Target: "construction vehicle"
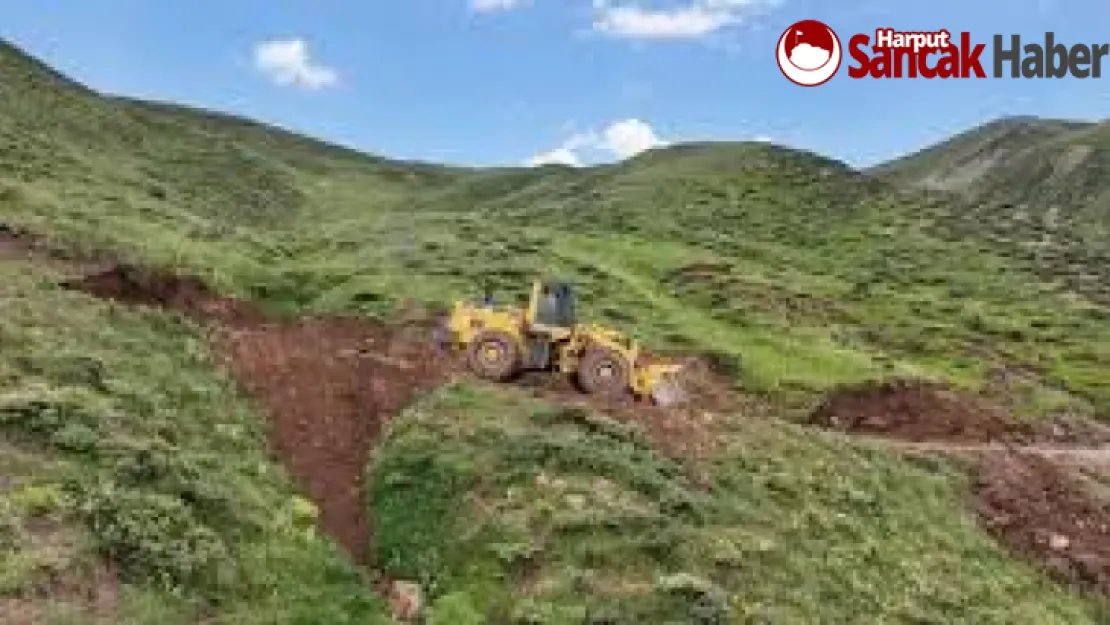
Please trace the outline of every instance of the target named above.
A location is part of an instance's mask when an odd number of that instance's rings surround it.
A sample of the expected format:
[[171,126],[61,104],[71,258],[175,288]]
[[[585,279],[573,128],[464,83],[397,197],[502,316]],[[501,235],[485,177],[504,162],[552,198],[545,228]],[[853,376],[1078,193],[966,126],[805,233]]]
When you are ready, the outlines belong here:
[[639,399],[649,399],[657,405],[670,406],[686,401],[685,394],[677,379],[682,364],[646,361],[637,342],[618,331],[598,325],[577,323],[574,291],[567,282],[535,280],[526,307],[500,306],[493,303],[488,291],[481,302],[456,301],[440,330],[438,339],[443,346],[465,353],[468,369],[480,378],[496,381],[508,381],[527,371],[552,371],[569,375],[584,393],[613,397],[631,395]]

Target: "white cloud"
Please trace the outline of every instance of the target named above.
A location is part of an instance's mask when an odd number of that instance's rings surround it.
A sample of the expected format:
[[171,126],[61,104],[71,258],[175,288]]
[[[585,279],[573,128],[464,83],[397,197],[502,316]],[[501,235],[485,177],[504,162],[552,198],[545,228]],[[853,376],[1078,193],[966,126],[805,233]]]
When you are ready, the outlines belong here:
[[686,39],[703,37],[729,26],[742,23],[746,17],[766,7],[777,5],[780,0],[685,0],[682,5],[660,8],[646,6],[643,1],[621,0],[622,4],[615,4],[613,0],[594,0],[595,15],[594,29],[613,36],[638,39]]
[[529,3],[529,0],[471,0],[470,5],[472,11],[481,13],[513,10],[514,9],[521,8]]
[[594,131],[574,134],[553,150],[536,155],[525,163],[530,166],[555,163],[573,166],[580,166],[584,160],[583,152],[599,153],[610,158],[623,159],[639,154],[649,149],[666,145],[649,124],[638,119],[632,118],[611,123],[599,132]]
[[612,124],[604,130],[601,146],[621,159],[629,157],[663,144],[650,125],[637,119],[627,119]]
[[831,51],[821,48],[813,46],[807,43],[803,43],[796,46],[792,52],[790,58],[791,63],[802,69],[813,70],[821,67],[828,61],[831,55]]
[[281,40],[272,40],[258,43],[254,50],[255,67],[266,75],[277,84],[310,90],[316,90],[336,85],[339,78],[337,71],[312,59],[304,39],[294,38]]
[[554,164],[573,166],[577,167],[582,164],[580,159],[574,150],[563,146],[550,151],[539,154],[528,160],[526,164],[531,167]]

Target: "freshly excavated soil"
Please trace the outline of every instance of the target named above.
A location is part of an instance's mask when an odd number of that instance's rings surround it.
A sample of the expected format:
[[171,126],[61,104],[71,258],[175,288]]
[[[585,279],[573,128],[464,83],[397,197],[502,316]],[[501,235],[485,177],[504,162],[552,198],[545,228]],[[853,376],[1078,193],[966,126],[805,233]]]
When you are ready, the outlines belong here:
[[1003,412],[973,398],[940,384],[923,381],[898,380],[879,383],[866,383],[835,390],[810,414],[809,424],[841,431],[863,434],[875,434],[907,441],[1002,442],[1023,442],[1034,438],[1034,429],[1027,424],[1015,421]]
[[1106,479],[1104,456],[1110,457],[1108,428],[1100,423],[1076,418],[1057,418],[1029,424],[1014,421],[1003,412],[974,398],[937,384],[907,381],[849,387],[833,393],[811,415],[811,424],[857,434],[885,437],[912,452],[941,453],[969,460],[975,480],[971,504],[985,529],[1011,552],[1039,566],[1056,579],[1110,597],[1110,491],[1099,492],[1084,480],[1077,468],[1088,469]]
[[80,290],[100,298],[131,304],[177,311],[194,319],[233,326],[256,325],[266,321],[266,317],[260,310],[246,302],[219,296],[199,278],[181,276],[126,264],[115,264],[102,271],[63,283],[65,287]]
[[973,501],[973,506],[987,531],[1013,551],[1041,565],[1052,576],[1090,591],[1110,596],[1110,503],[1102,496],[1087,491],[1084,484],[1062,467],[1041,456],[1022,453],[1001,453],[984,455],[978,464]]
[[698,458],[714,450],[720,442],[714,422],[720,412],[737,408],[741,400],[698,359],[688,359],[681,383],[690,398],[689,402],[681,406],[658,407],[645,400],[636,400],[631,395],[610,397],[588,395],[579,390],[569,377],[543,372],[529,372],[519,377],[518,384],[532,390],[534,395],[557,403],[584,406],[622,422],[637,422],[643,425],[653,444],[662,452],[676,458]]
[[912,380],[899,380],[880,383],[865,383],[834,390],[810,415],[809,424],[849,433],[872,435],[912,442],[1000,443],[1020,445],[1051,444],[1065,446],[1092,447],[1110,443],[1110,427],[1098,422],[1074,416],[1063,416],[1032,421],[1017,421],[1003,410],[983,399],[938,383]]
[[[292,321],[273,321],[249,303],[219,296],[200,280],[128,265],[118,264],[64,285],[105,299],[175,311],[215,326],[214,340],[220,354],[245,391],[263,405],[272,420],[271,443],[273,450],[321,512],[321,526],[358,560],[364,562],[370,538],[362,482],[369,454],[379,438],[383,424],[419,394],[446,381],[457,363],[433,347],[428,329],[418,321],[404,325],[387,324],[371,318],[311,318]],[[583,395],[568,380],[545,374],[525,376],[523,383],[556,402],[585,404],[618,419],[642,421],[656,444],[665,452],[694,458],[715,445],[710,408],[723,408],[730,400],[731,394],[706,367],[693,363],[685,380],[694,394],[694,405],[667,410],[644,403]]]
[[[215,296],[202,282],[118,265],[68,286],[124,302],[169,308],[215,324],[218,350],[247,392],[264,405],[272,420],[272,449],[322,511],[321,527],[349,550],[357,560],[364,561],[370,538],[361,483],[368,456],[386,421],[420,392],[443,381],[451,369],[424,337],[424,328],[387,325],[368,318],[323,318],[284,322],[270,321],[246,303]],[[978,454],[974,506],[990,533],[1014,551],[1039,562],[1057,577],[1110,595],[1110,507],[1088,492],[1060,466],[1047,459],[1004,450]],[[811,423],[823,427],[912,441],[934,441],[957,448],[962,444],[1046,440],[1090,446],[1110,439],[1104,426],[1079,422],[1061,422],[1035,427],[1015,423],[1003,413],[940,385],[920,382],[897,382],[836,390],[812,415]],[[559,400],[585,403],[620,419],[642,419],[662,449],[695,454],[712,444],[711,430],[696,407],[668,410],[583,396],[567,382],[551,376],[527,376],[538,393]],[[728,393],[702,373],[710,403],[728,403]]]
[[246,302],[219,297],[201,281],[120,264],[66,285],[117,302],[171,309],[215,326],[214,344],[244,390],[261,404],[271,419],[271,449],[321,511],[320,526],[359,561],[365,563],[370,537],[361,483],[368,459],[386,421],[422,392],[444,381],[448,370],[423,335],[423,329],[388,325],[371,318],[318,318],[284,321],[271,320]]
[[1074,416],[1060,416],[1035,421],[1030,427],[1037,442],[1042,443],[1053,443],[1059,445],[1086,447],[1101,447],[1110,444],[1110,427],[1103,423],[1091,419]]
[[370,537],[362,484],[369,453],[378,440],[385,422],[414,399],[415,395],[442,382],[445,371],[436,358],[418,343],[403,336],[403,330],[362,318],[327,318],[232,329],[220,334],[220,351],[245,390],[261,402],[272,419],[271,447],[311,499],[321,507],[321,527],[347,549],[358,562],[365,562]]

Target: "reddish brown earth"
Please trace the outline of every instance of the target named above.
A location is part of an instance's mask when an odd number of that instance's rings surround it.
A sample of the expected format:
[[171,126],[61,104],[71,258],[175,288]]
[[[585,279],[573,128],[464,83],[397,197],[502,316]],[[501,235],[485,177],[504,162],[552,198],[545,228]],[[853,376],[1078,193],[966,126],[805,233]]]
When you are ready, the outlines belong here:
[[1099,423],[1074,417],[1063,417],[1032,422],[1018,421],[1001,409],[983,399],[938,383],[913,380],[897,380],[878,383],[866,383],[836,389],[810,414],[809,424],[855,434],[867,434],[914,442],[1008,443],[1015,444],[1053,443],[1086,446],[1110,443],[1110,429]]
[[[172,310],[213,325],[217,350],[244,390],[260,403],[272,420],[271,443],[273,451],[321,511],[321,527],[360,560],[364,562],[370,537],[363,491],[363,476],[369,454],[378,441],[385,422],[423,392],[445,382],[455,368],[453,360],[432,346],[428,330],[419,320],[404,325],[389,324],[367,317],[308,318],[291,321],[272,320],[251,304],[218,295],[201,280],[120,264],[67,283],[67,287],[123,303]],[[661,409],[642,402],[612,400],[582,395],[568,380],[546,375],[528,376],[522,381],[542,396],[564,403],[581,403],[624,421],[642,421],[656,444],[665,452],[690,457],[705,453],[715,445],[711,418],[704,407],[722,407],[731,395],[705,368],[694,363],[686,380],[698,401],[697,408]]]
[[351,552],[357,561],[364,562],[370,537],[363,494],[363,476],[370,451],[374,447],[388,418],[403,409],[418,393],[443,382],[445,369],[431,353],[401,335],[402,330],[364,319],[327,318],[241,328],[222,333],[219,343],[228,365],[248,393],[260,400],[273,420],[271,445],[311,499],[321,506],[321,527]]
[[1006,415],[939,384],[920,381],[897,380],[877,384],[867,383],[833,390],[811,415],[809,423],[837,430],[863,434],[877,434],[908,441],[959,441],[972,442],[1013,441],[1031,434],[1023,424],[1016,423]]
[[370,451],[377,442],[385,422],[420,393],[444,381],[449,370],[417,328],[392,326],[371,318],[318,318],[283,321],[269,319],[248,303],[218,296],[201,281],[130,266],[118,265],[66,285],[106,299],[173,310],[215,326],[214,341],[222,358],[246,392],[260,403],[273,422],[270,432],[272,450],[304,491],[320,507],[322,528],[361,562],[365,562],[370,536],[362,488],[363,476]]
[[1110,504],[1103,494],[1089,492],[1090,486],[1058,464],[1033,453],[1004,453],[985,456],[978,464],[973,500],[973,506],[986,530],[1012,550],[1040,565],[1056,578],[1089,591],[1110,595]]
[[[1105,484],[1101,493],[1096,486],[1110,475],[1110,430],[1102,424],[1077,418],[1048,419],[1034,424],[1018,422],[985,400],[930,382],[900,381],[880,384],[864,384],[836,390],[811,414],[811,425],[888,440],[895,448],[911,453],[939,453],[967,460],[974,478],[971,505],[986,530],[1010,550],[1038,566],[1057,579],[1088,591],[1110,596],[1110,499]],[[1094,473],[1094,480],[1081,476],[1085,472]]]
[[258,398],[274,421],[270,444],[313,501],[321,503],[321,523],[325,531],[354,555],[357,561],[364,562],[370,534],[366,521],[362,483],[366,462],[386,420],[413,400],[415,395],[443,381],[445,367],[417,343],[406,339],[397,328],[363,319],[312,319],[287,323],[250,326],[221,333],[219,343],[227,364],[249,394]]
[[[215,340],[220,352],[245,389],[263,405],[273,420],[271,442],[275,453],[322,511],[321,526],[361,561],[370,542],[361,482],[368,455],[381,433],[383,424],[419,393],[445,380],[452,367],[426,342],[422,328],[390,325],[368,318],[323,318],[281,322],[268,319],[248,304],[217,296],[200,281],[120,266],[69,285],[106,298],[172,309],[216,325]],[[1110,439],[1101,425],[1065,420],[1038,427],[1019,424],[994,407],[942,386],[921,382],[895,382],[838,389],[813,413],[811,421],[816,426],[907,441],[933,441],[935,451],[973,451],[976,480],[972,504],[989,532],[1013,551],[1040,564],[1053,576],[1099,592],[1110,593],[1110,506],[1088,491],[1058,458],[1011,450],[1012,445],[1075,444],[1074,453],[1103,453],[1089,448]],[[589,405],[622,420],[637,419],[645,423],[660,448],[678,454],[701,454],[713,446],[711,418],[700,406],[727,407],[734,397],[696,362],[691,374],[700,407],[665,410],[631,402],[605,402],[581,395],[568,381],[548,376],[529,376],[523,381],[540,395],[564,402]]]
[[160,308],[179,312],[199,321],[215,322],[223,326],[246,326],[263,324],[267,320],[262,311],[246,302],[219,296],[199,278],[180,276],[125,264],[115,264],[103,270],[62,284],[66,287],[77,289],[98,297],[128,304]]
[[[569,377],[540,372],[524,374],[517,383],[532,390],[536,396],[562,404],[587,407],[622,422],[636,422],[643,425],[653,444],[662,452],[675,458],[692,459],[702,457],[716,449],[721,441],[714,423],[721,412],[739,409],[741,398],[709,370],[708,366],[697,358],[686,359],[686,368],[680,382],[691,399],[686,405],[663,408],[629,396],[615,398],[587,395],[581,392]],[[664,361],[664,357],[655,357],[655,361]]]

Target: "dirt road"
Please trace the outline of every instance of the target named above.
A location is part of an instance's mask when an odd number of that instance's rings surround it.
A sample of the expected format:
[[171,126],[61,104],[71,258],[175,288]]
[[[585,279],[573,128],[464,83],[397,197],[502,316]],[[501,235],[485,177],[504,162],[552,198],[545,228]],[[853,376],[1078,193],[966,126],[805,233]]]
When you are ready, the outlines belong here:
[[833,391],[811,415],[810,425],[847,434],[870,447],[880,447],[910,454],[952,457],[966,464],[973,481],[968,504],[986,531],[1008,549],[1056,579],[1097,595],[1110,596],[1110,498],[1106,484],[1110,482],[1110,429],[1101,423],[1077,418],[1044,419],[1033,423],[1018,421],[981,398],[935,383],[911,381],[862,384]]
[[1104,470],[1110,477],[1110,446],[1087,447],[1047,444],[967,443],[940,441],[905,441],[875,436],[859,436],[856,440],[863,440],[881,446],[909,452],[936,453],[961,457],[974,458],[995,454],[1018,453],[1038,456],[1056,462],[1069,464],[1080,467]]

